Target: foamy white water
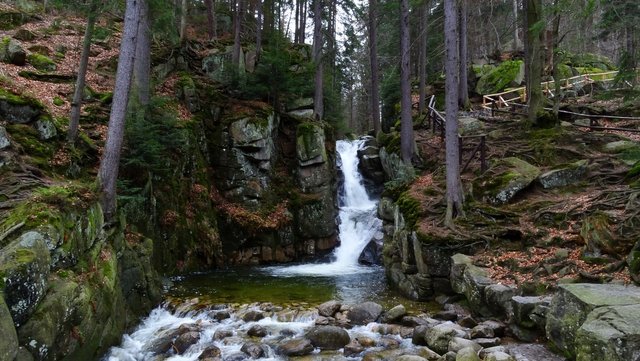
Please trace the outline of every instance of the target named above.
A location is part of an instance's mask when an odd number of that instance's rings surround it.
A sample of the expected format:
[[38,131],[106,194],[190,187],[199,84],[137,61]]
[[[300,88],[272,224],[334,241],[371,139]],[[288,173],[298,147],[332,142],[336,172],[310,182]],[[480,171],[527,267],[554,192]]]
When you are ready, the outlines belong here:
[[330,263],[269,267],[264,269],[276,276],[306,275],[329,276],[351,274],[371,271],[373,269],[358,264],[358,258],[361,252],[367,244],[380,229],[383,222],[377,218],[377,201],[369,199],[362,177],[358,169],[359,160],[356,153],[364,144],[364,140],[360,139],[354,141],[339,140],[336,144],[336,149],[342,164],[341,170],[344,177],[344,188],[340,196],[339,223],[339,237],[341,244],[335,250],[333,255],[335,260]]

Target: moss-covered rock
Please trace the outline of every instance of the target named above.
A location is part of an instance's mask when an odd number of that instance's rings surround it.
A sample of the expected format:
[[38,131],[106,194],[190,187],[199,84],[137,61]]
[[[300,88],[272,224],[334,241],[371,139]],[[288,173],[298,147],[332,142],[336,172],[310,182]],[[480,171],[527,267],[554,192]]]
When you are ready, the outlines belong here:
[[591,53],[583,53],[577,54],[569,55],[567,63],[574,67],[591,68],[601,69],[605,71],[616,70],[615,66],[611,60],[605,56]]
[[0,118],[1,118],[13,124],[25,124],[36,120],[40,115],[45,113],[43,105],[39,102],[37,100],[17,95],[0,88]]
[[586,173],[588,161],[586,160],[581,160],[562,167],[558,167],[543,174],[538,177],[538,182],[546,189],[562,187],[579,182]]
[[0,43],[0,61],[10,64],[21,66],[25,65],[26,59],[26,53],[18,41],[8,37],[4,37]]
[[576,361],[600,360],[605,361],[624,361],[637,359],[640,354],[640,303],[635,305],[600,307],[591,312],[576,334],[575,349]]
[[28,14],[22,12],[14,11],[8,10],[10,11],[0,11],[0,30],[10,30],[15,28],[21,25],[26,23],[31,20],[32,16]]
[[297,135],[296,151],[298,162],[301,167],[324,163],[328,160],[324,142],[325,138],[324,130],[320,123],[306,122],[298,125],[296,133]]
[[5,302],[3,293],[0,291],[0,335],[3,335],[0,339],[0,359],[5,360],[13,360],[17,353],[18,347],[18,341],[16,332],[11,314]]
[[476,197],[483,199],[493,204],[503,204],[508,202],[518,193],[530,185],[540,174],[540,169],[518,158],[512,157],[499,160],[497,164],[492,167],[489,172],[474,181],[473,188],[473,192]]
[[57,67],[56,63],[50,58],[44,55],[36,53],[32,53],[27,56],[27,60],[32,66],[41,71],[55,71]]
[[502,63],[497,67],[481,77],[478,81],[476,88],[476,92],[479,94],[490,94],[499,92],[510,86],[520,86],[524,78],[524,62],[520,60],[516,60],[512,61],[506,61]]

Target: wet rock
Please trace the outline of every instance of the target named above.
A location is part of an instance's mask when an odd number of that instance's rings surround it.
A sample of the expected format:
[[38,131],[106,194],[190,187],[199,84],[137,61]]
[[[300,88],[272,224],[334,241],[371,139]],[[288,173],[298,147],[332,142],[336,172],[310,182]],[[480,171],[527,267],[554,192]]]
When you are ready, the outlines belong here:
[[189,331],[178,336],[173,343],[173,347],[177,354],[182,354],[190,347],[198,342],[200,338],[200,333],[195,331]]
[[458,355],[454,352],[452,352],[450,351],[441,356],[438,360],[439,361],[456,361],[456,356]]
[[278,353],[285,356],[304,356],[309,354],[313,352],[314,348],[310,340],[301,338],[287,341],[279,345],[277,349]]
[[260,311],[250,310],[242,316],[242,320],[245,322],[255,322],[260,320],[264,318],[264,314]]
[[551,297],[544,297],[540,296],[536,297],[532,296],[514,296],[512,299],[512,304],[514,316],[514,321],[519,325],[528,328],[533,328],[536,324],[531,316],[536,308],[540,306],[548,306],[551,301]]
[[247,355],[243,352],[234,352],[224,357],[223,361],[246,361],[247,359]]
[[427,331],[432,327],[430,326],[424,325],[420,325],[415,327],[413,332],[412,339],[412,343],[416,345],[428,346],[427,345],[426,335]]
[[350,337],[347,331],[342,328],[335,326],[315,326],[305,335],[311,342],[313,346],[325,350],[336,350],[342,348],[350,342]]
[[402,305],[397,305],[383,313],[380,317],[381,322],[386,323],[390,323],[402,318],[403,317],[407,314],[406,308]]
[[554,169],[543,174],[538,177],[538,182],[541,184],[543,188],[548,189],[562,187],[579,182],[584,176],[587,170],[588,160],[581,160],[560,168]]
[[317,305],[318,312],[321,316],[328,317],[332,317],[336,314],[335,313],[339,311],[342,305],[340,302],[333,300],[326,302],[318,306]]
[[363,146],[358,150],[357,154],[359,161],[358,167],[367,184],[375,188],[381,186],[384,181],[384,173],[379,154],[379,148],[374,137],[367,136],[367,137],[360,138],[366,140]]
[[434,361],[439,359],[440,355],[434,351],[426,347],[417,347],[416,350],[416,354],[430,361]]
[[344,350],[343,352],[346,357],[354,357],[358,355],[362,352],[364,351],[364,347],[356,340],[352,340],[350,343],[344,346]]
[[254,325],[247,330],[247,335],[251,337],[264,337],[268,334],[266,329],[262,326],[258,325]]
[[371,240],[365,247],[361,252],[360,256],[358,258],[358,263],[361,264],[370,266],[375,265],[382,265],[382,243],[376,240]]
[[11,144],[7,133],[5,128],[1,126],[0,127],[0,150],[7,148],[10,144]]
[[228,319],[231,317],[229,312],[227,311],[218,311],[213,314],[213,318],[218,321],[222,321],[223,320]]
[[393,222],[394,220],[395,204],[391,198],[386,197],[382,197],[378,203],[378,208],[377,213],[379,218],[386,221]]
[[467,338],[467,334],[457,325],[451,322],[446,322],[427,329],[424,338],[426,341],[428,347],[438,353],[447,353],[449,342],[455,337]]
[[468,348],[464,348],[457,352],[455,361],[481,361],[477,353],[479,351],[472,347],[466,347]]
[[233,331],[229,330],[216,330],[214,333],[213,338],[216,340],[221,340],[233,336]]
[[354,306],[349,310],[348,317],[353,325],[365,325],[371,322],[376,321],[381,314],[383,309],[381,305],[373,302],[363,302],[365,303],[358,304]]
[[620,306],[640,304],[640,289],[636,286],[628,286],[609,284],[566,284],[559,287],[551,302],[546,322],[546,335],[549,340],[564,353],[575,357],[575,342],[578,330],[587,318],[588,314],[598,307],[609,306]]
[[0,272],[3,276],[4,284],[4,298],[16,326],[22,325],[35,310],[38,304],[46,294],[51,259],[44,235],[38,232],[32,231],[22,235],[0,251]]
[[393,349],[398,349],[400,345],[399,341],[395,339],[387,337],[383,337],[377,342],[378,346],[383,347],[383,348],[388,350]]
[[267,352],[265,350],[265,346],[260,345],[256,343],[250,342],[246,342],[248,343],[243,344],[241,348],[241,351],[247,355],[254,359],[260,358],[265,356]]
[[198,360],[205,361],[207,361],[219,358],[221,355],[221,351],[218,347],[214,346],[209,346],[198,356]]
[[577,332],[575,347],[576,361],[599,360],[606,360],[619,361],[640,359],[640,304],[635,305],[600,307],[591,312]]
[[8,308],[1,293],[0,294],[0,335],[3,335],[0,338],[0,360],[13,360],[17,354],[18,346],[18,340],[16,330]]

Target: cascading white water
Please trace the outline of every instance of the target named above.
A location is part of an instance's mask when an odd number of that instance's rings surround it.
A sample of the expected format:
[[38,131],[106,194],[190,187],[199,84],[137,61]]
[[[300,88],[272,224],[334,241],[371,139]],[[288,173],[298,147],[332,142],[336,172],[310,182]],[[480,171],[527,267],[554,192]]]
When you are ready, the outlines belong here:
[[367,193],[360,173],[358,169],[359,160],[357,154],[358,150],[363,146],[365,140],[359,139],[354,141],[339,140],[336,144],[336,149],[342,164],[341,170],[344,177],[344,188],[341,196],[339,214],[339,236],[341,244],[334,251],[334,261],[330,263],[314,264],[308,264],[280,267],[267,267],[268,271],[277,276],[304,275],[331,276],[366,272],[371,269],[358,265],[358,257],[365,246],[381,228],[382,222],[376,217],[377,202],[370,199]]

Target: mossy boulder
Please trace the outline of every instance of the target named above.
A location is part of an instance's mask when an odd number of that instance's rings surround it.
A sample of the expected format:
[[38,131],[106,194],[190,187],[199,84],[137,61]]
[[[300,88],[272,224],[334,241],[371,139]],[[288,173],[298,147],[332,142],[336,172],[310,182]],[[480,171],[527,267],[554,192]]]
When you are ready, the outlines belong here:
[[577,337],[579,330],[591,312],[601,307],[635,305],[640,304],[640,288],[635,286],[629,286],[610,284],[569,284],[567,285],[560,285],[551,302],[547,316],[545,329],[547,338],[563,353],[574,360],[576,356]]
[[46,238],[42,233],[31,231],[22,235],[0,251],[0,274],[3,280],[2,288],[7,305],[14,321],[17,326],[22,325],[35,310],[38,304],[46,294],[50,269],[50,257]]
[[588,361],[592,360],[615,361],[637,360],[640,356],[640,304],[633,305],[600,307],[590,313],[584,323],[577,332],[575,344],[576,361]]
[[325,136],[323,127],[319,124],[310,122],[306,122],[298,125],[296,132],[296,152],[298,163],[301,167],[324,163],[328,160],[325,145]]
[[28,62],[35,68],[41,71],[55,71],[57,67],[56,63],[50,58],[44,55],[37,53],[32,53],[27,56]]
[[21,28],[16,31],[14,35],[14,38],[18,40],[25,41],[33,41],[37,36],[35,33],[27,29]]
[[513,87],[520,86],[524,79],[524,62],[520,60],[515,60],[511,61],[505,61],[492,70],[479,78],[476,88],[476,92],[479,94],[487,94],[496,93],[501,91],[508,87]]
[[619,239],[614,233],[613,228],[617,221],[610,215],[601,211],[596,212],[584,218],[580,231],[580,235],[586,245],[587,250],[593,254],[598,255],[602,253],[612,254],[616,255],[628,250],[628,247],[620,243]]
[[44,114],[44,108],[42,104],[36,100],[11,93],[3,89],[0,89],[0,119],[6,120],[8,123],[15,124],[26,124],[36,120],[40,115]]
[[22,12],[7,10],[9,11],[0,11],[0,30],[10,30],[15,28],[30,21],[32,17],[31,15]]
[[577,54],[569,55],[568,60],[566,63],[574,67],[591,68],[601,69],[607,71],[616,70],[616,68],[612,61],[606,56],[590,53],[583,53]]
[[546,189],[562,187],[572,184],[574,184],[582,180],[587,170],[588,160],[581,160],[576,162],[548,171],[538,177],[538,182]]
[[507,203],[512,199],[520,192],[529,186],[541,173],[540,169],[519,158],[510,157],[498,161],[487,173],[474,181],[473,186],[473,192],[475,196],[492,204],[502,204]]
[[4,37],[0,43],[0,61],[10,64],[21,66],[25,65],[27,55],[26,53],[18,41],[8,37]]

